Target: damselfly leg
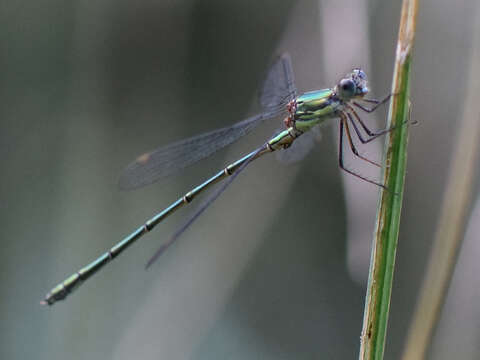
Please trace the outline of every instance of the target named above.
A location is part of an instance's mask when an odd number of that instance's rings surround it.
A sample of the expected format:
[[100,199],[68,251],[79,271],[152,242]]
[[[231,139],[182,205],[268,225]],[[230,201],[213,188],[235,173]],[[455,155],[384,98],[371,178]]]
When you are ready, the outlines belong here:
[[[348,141],[351,149],[354,155],[363,160],[378,167],[380,167],[381,166],[377,163],[361,155],[360,154],[356,148],[352,139],[347,119],[343,113],[341,115],[341,120],[344,124],[344,126]],[[354,126],[355,132],[359,135],[358,129]],[[348,113],[346,114],[350,117]]]
[[[369,179],[362,175],[350,169],[346,168],[344,164],[343,153],[343,145],[344,131],[344,127],[348,126],[345,115],[342,114],[340,122],[339,137],[339,167],[343,170],[352,175],[360,179],[388,190],[385,185],[370,179]],[[350,137],[347,136],[350,142]],[[348,135],[348,130],[346,130],[346,131]],[[369,159],[368,162],[372,162]]]
[[362,101],[375,104],[373,107],[369,108],[355,101],[352,103],[355,105],[366,112],[370,113],[374,111],[380,106],[389,101],[392,96],[392,94],[390,94],[381,100],[363,98]]

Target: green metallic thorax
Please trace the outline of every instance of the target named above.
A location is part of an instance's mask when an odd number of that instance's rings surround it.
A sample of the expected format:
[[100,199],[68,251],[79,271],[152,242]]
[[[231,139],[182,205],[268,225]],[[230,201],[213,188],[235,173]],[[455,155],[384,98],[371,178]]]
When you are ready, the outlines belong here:
[[303,132],[310,130],[313,127],[327,120],[337,116],[336,113],[342,107],[341,103],[334,94],[333,89],[323,89],[305,93],[298,97],[296,100],[295,125],[297,129]]

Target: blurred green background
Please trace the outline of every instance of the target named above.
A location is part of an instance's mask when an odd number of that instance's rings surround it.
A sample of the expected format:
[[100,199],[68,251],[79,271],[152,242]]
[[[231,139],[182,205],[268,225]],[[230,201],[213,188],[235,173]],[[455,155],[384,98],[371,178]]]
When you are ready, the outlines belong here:
[[[271,121],[243,141],[186,171],[185,175],[131,192],[117,191],[118,173],[136,156],[162,144],[233,123],[258,110],[255,98],[264,73],[277,54],[290,51],[299,91],[329,87],[354,66],[366,68],[374,95],[380,97],[389,91],[401,1],[203,1],[42,1],[6,0],[0,6],[0,141],[2,174],[0,178],[0,331],[0,359],[354,359],[358,354],[369,253],[378,189],[340,173],[337,166],[337,126],[324,129],[322,142],[300,163],[285,166],[270,155],[252,164],[223,195],[147,273],[143,266],[154,250],[174,232],[196,205],[175,214],[66,300],[49,309],[38,304],[50,288],[106,250],[163,207],[229,162],[262,143],[271,133],[282,126],[281,120]],[[439,212],[455,124],[461,113],[468,67],[475,0],[423,0],[420,7],[412,79],[413,118],[420,124],[411,128],[408,173],[385,358],[399,359]],[[459,319],[474,322],[467,335],[449,328],[436,337],[429,357],[437,359],[474,359],[480,348],[480,316],[460,315]],[[379,159],[382,141],[365,152]],[[374,121],[382,128],[383,112]],[[466,336],[474,339],[465,346]]]

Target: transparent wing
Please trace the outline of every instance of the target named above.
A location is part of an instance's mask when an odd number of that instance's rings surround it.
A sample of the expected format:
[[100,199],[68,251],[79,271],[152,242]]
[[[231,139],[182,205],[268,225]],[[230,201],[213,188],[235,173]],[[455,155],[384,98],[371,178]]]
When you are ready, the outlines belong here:
[[280,103],[286,104],[296,96],[297,91],[295,86],[293,68],[289,54],[286,53],[281,55],[269,70],[265,79],[260,97],[260,104],[267,109],[275,106]]
[[126,190],[133,189],[147,185],[169,176],[175,175],[183,169],[211,155],[220,149],[231,144],[251,131],[265,120],[278,116],[285,111],[285,106],[296,94],[290,57],[285,53],[275,62],[268,72],[261,95],[261,103],[266,112],[248,118],[231,126],[219,129],[176,142],[141,155],[124,169],[119,180],[119,188]]
[[231,126],[219,129],[176,142],[143,154],[125,168],[121,174],[119,181],[119,188],[126,190],[133,189],[147,185],[169,176],[173,175],[185,168],[211,155],[220,149],[232,143],[247,134],[265,120],[277,116],[284,111],[283,106],[274,110],[253,116]]
[[301,160],[319,143],[321,139],[321,135],[320,126],[315,126],[314,128],[298,137],[289,148],[277,152],[276,155],[277,160],[283,163],[289,164],[297,162]]

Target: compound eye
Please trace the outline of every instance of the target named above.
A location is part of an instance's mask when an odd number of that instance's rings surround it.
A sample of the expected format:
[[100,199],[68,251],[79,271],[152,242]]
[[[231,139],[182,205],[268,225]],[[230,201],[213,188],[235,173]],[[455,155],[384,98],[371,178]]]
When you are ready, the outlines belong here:
[[358,69],[354,69],[354,73],[360,78],[363,80],[366,80],[366,76],[365,72],[361,69],[357,68]]
[[353,96],[355,91],[355,83],[350,79],[342,79],[340,83],[340,90],[342,94],[342,96]]

